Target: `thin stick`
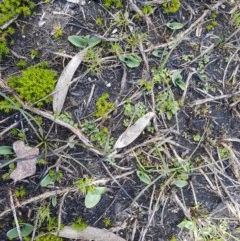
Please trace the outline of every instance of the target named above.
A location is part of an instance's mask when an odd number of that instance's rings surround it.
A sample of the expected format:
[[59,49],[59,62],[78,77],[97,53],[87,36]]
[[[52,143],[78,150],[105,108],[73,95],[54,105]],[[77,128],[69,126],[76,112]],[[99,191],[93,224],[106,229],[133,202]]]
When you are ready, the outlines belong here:
[[16,226],[17,231],[19,239],[21,241],[23,240],[21,234],[20,226],[19,225],[17,216],[15,207],[13,199],[12,192],[13,191],[9,190],[10,202],[11,208],[14,218],[14,219]]

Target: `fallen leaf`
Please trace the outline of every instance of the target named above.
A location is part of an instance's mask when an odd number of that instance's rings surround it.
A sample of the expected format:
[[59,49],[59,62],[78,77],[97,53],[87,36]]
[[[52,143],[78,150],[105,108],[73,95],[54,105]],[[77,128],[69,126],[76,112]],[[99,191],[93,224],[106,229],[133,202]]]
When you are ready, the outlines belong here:
[[20,159],[17,163],[17,166],[14,171],[10,174],[10,178],[11,178],[16,182],[30,176],[34,175],[36,171],[36,165],[37,157],[36,157],[39,153],[39,149],[34,147],[34,148],[27,146],[26,147],[23,141],[17,141],[13,143],[13,149],[16,154],[17,158]]
[[81,51],[73,57],[64,69],[61,74],[56,85],[53,97],[53,111],[56,112],[60,113],[63,107],[71,82],[73,76],[78,67],[82,61],[88,48],[85,48],[85,49]]
[[101,240],[108,241],[126,241],[126,240],[120,237],[109,231],[104,229],[100,229],[88,226],[85,230],[81,231],[77,231],[73,228],[69,226],[64,226],[63,230],[62,228],[58,233],[54,233],[52,234],[57,235],[64,238],[71,239],[81,239],[86,240],[103,241]]
[[123,132],[121,136],[119,137],[114,146],[114,150],[125,147],[133,142],[141,133],[147,126],[148,125],[155,114],[153,112],[149,112],[136,121],[133,125]]

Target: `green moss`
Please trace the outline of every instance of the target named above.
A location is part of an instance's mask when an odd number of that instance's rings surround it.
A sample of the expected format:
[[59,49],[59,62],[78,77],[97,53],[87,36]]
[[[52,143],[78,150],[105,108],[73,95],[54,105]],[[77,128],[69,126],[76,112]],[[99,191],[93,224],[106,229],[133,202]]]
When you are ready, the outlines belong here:
[[22,75],[16,76],[11,76],[8,80],[8,82],[9,86],[17,92],[22,100],[26,101],[30,104],[35,104],[39,107],[43,105],[52,101],[52,97],[45,97],[48,95],[52,92],[53,92],[55,83],[56,83],[56,79],[57,73],[47,68],[46,67],[44,62],[42,65],[32,66],[29,67],[20,74]]
[[5,38],[3,37],[1,38],[0,39],[0,60],[1,60],[3,56],[4,56],[10,52],[9,48],[7,46],[7,42]]
[[27,64],[25,60],[21,60],[17,62],[16,65],[18,67],[24,69],[27,67]]
[[96,103],[97,110],[95,114],[96,117],[108,118],[109,117],[108,114],[109,112],[114,110],[115,108],[114,104],[108,101],[109,97],[109,94],[107,93],[103,93],[101,97],[99,97]]
[[172,1],[165,3],[163,3],[163,12],[167,14],[171,13],[175,13],[179,10],[181,6],[181,2],[178,0],[172,0]]
[[86,229],[87,227],[87,222],[80,216],[76,221],[71,224],[71,227],[75,229],[77,231],[82,231]]
[[115,7],[115,8],[120,9],[123,7],[123,3],[122,0],[104,0],[103,3],[104,7],[107,7],[105,8],[110,9],[111,7]]
[[0,14],[1,18],[0,19],[0,26],[4,24],[13,18],[17,15],[22,15],[25,17],[31,15],[33,9],[35,5],[33,1],[29,0],[3,0],[0,4]]
[[36,241],[62,241],[64,240],[60,237],[50,234],[46,235],[36,238]]

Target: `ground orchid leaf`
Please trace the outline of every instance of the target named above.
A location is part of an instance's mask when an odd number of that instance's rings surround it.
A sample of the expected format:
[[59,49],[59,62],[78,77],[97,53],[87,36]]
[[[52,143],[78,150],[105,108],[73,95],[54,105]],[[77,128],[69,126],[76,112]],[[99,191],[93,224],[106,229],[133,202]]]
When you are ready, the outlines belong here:
[[64,69],[61,74],[56,85],[53,98],[53,111],[59,113],[61,112],[70,86],[72,78],[75,72],[82,61],[84,57],[87,50],[87,48],[81,51],[73,57]]
[[139,66],[142,61],[143,60],[139,57],[134,55],[122,55],[120,56],[119,57],[120,61],[124,63],[130,68],[135,68]]
[[85,199],[85,204],[86,208],[92,208],[96,206],[99,202],[101,199],[102,194],[106,192],[106,188],[104,187],[94,187],[96,188],[93,191],[89,191],[86,196]]
[[9,155],[13,154],[13,151],[11,146],[0,146],[0,155]]
[[101,39],[97,38],[99,37],[93,36],[88,36],[87,39],[88,47],[93,47],[101,42]]
[[177,30],[182,29],[184,25],[182,23],[176,22],[170,22],[165,25],[172,30]]
[[138,170],[137,173],[137,175],[141,181],[149,185],[151,182],[152,182],[150,177],[149,176],[149,175],[144,172]]
[[116,142],[114,146],[114,150],[115,150],[126,147],[127,146],[133,142],[142,132],[149,124],[151,120],[155,114],[153,112],[149,112],[136,121],[135,123],[123,132]]
[[87,47],[87,41],[84,37],[76,36],[78,35],[73,35],[68,37],[68,41],[70,42],[75,46],[83,49],[83,48]]
[[[25,237],[32,233],[32,232],[34,228],[31,224],[23,223],[18,225],[20,226],[20,232],[22,237]],[[19,237],[18,232],[16,227],[12,229],[7,232],[7,237],[11,240]]]
[[13,143],[13,149],[16,154],[18,160],[17,165],[17,166],[14,171],[10,174],[10,179],[11,177],[14,181],[15,182],[23,179],[30,176],[34,175],[36,171],[36,166],[37,156],[39,153],[39,149],[37,148],[33,148],[25,145],[23,141],[17,141]]
[[41,180],[40,185],[40,186],[45,187],[46,187],[54,181],[54,179],[49,175],[51,174],[48,174]]
[[176,71],[172,74],[171,78],[174,85],[179,87],[180,89],[184,90],[186,89],[186,85],[184,81],[183,80],[182,75],[177,71]]

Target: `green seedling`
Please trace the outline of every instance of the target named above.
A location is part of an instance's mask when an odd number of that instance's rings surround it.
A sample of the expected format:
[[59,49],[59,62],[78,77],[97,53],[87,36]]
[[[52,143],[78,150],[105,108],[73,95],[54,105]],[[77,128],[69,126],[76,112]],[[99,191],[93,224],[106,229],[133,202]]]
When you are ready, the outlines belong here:
[[213,30],[217,25],[218,24],[216,20],[217,14],[217,12],[213,11],[210,15],[211,21],[208,25],[207,23],[206,29],[209,31]]
[[116,7],[114,8],[121,9],[123,6],[123,1],[121,0],[103,0],[103,4],[105,8],[110,9],[112,7]]
[[105,218],[103,221],[104,226],[107,228],[111,225],[111,221],[110,218]]
[[60,113],[55,112],[54,114],[55,118],[56,118],[63,121],[64,122],[69,124],[75,127],[78,127],[78,124],[74,122],[72,118],[71,113],[68,112]]
[[168,89],[164,91],[163,92],[158,94],[156,98],[157,99],[156,108],[157,111],[163,114],[166,114],[167,119],[170,120],[172,119],[173,115],[175,115],[179,109],[179,105],[177,101],[174,100],[174,97],[172,91],[169,89]]
[[14,193],[16,197],[20,197],[21,198],[25,196],[26,194],[26,188],[25,190],[24,186],[21,185],[17,190],[16,189]]
[[37,50],[31,50],[31,52],[30,56],[32,60],[37,58],[39,55],[39,51]]
[[58,38],[62,36],[63,35],[63,31],[61,27],[59,26],[55,26],[54,28],[54,32],[53,36],[54,38]]
[[83,61],[87,66],[87,71],[91,73],[91,74],[95,74],[99,76],[101,76],[100,75],[102,68],[102,60],[101,58],[102,54],[102,50],[101,48],[95,49],[91,48],[89,49],[88,49],[84,57]]
[[41,180],[40,184],[42,187],[46,187],[50,184],[54,182],[61,182],[61,181],[63,177],[63,173],[59,171],[57,172],[53,170],[50,170],[48,174]]

